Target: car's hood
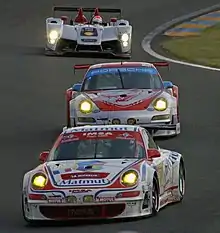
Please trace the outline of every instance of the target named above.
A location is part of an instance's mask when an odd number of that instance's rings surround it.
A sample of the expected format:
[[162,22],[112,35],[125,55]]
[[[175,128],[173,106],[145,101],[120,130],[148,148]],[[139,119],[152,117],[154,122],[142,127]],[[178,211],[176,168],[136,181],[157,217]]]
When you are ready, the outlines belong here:
[[123,89],[119,90],[107,90],[95,93],[94,92],[90,92],[84,93],[85,95],[93,101],[100,110],[104,111],[108,111],[111,109],[115,111],[137,110],[143,110],[147,108],[151,104],[154,99],[163,93],[163,90],[159,90],[137,89],[128,89],[124,90]]
[[137,159],[115,159],[117,160],[111,159],[107,160],[107,159],[102,160],[102,159],[96,160],[89,160],[65,161],[47,162],[46,166],[48,170],[53,184],[61,187],[74,186],[74,187],[81,186],[79,187],[94,186],[99,186],[106,185],[110,184],[112,180],[125,169],[138,161]]

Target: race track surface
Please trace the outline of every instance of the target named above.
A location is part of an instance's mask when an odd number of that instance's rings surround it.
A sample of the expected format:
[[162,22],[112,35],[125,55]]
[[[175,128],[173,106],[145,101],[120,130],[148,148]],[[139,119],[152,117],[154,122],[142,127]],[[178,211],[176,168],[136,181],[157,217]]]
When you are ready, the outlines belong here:
[[90,59],[62,58],[45,57],[41,54],[44,42],[45,28],[45,18],[50,15],[52,4],[74,4],[79,5],[83,2],[84,6],[101,6],[123,7],[125,16],[132,21],[134,28],[133,60],[150,60],[140,45],[143,37],[155,27],[173,18],[213,4],[217,4],[219,0],[156,0],[150,1],[140,0],[136,1],[114,0],[110,3],[105,0],[77,0],[73,1],[63,0],[41,0],[35,1],[19,0],[2,0],[0,11],[1,28],[0,47],[0,88],[1,92],[0,105],[2,110],[0,115],[1,125],[0,137],[1,143],[1,159],[0,226],[0,233],[27,233],[31,232],[52,233],[65,232],[88,233],[116,233],[122,230],[134,230],[140,233],[220,233],[220,204],[219,200],[220,188],[219,184],[220,170],[219,140],[220,124],[219,114],[220,84],[220,77],[219,73],[201,70],[172,64],[170,73],[163,72],[165,79],[169,79],[179,85],[181,94],[181,108],[182,134],[177,138],[167,141],[159,142],[159,145],[182,152],[185,156],[187,171],[187,191],[185,201],[181,204],[168,207],[159,213],[159,217],[130,222],[73,226],[30,228],[26,227],[21,215],[20,203],[22,175],[38,163],[38,154],[43,150],[50,148],[53,141],[65,123],[64,92],[76,79],[80,79],[80,75],[74,77],[72,67],[75,63],[96,62]]

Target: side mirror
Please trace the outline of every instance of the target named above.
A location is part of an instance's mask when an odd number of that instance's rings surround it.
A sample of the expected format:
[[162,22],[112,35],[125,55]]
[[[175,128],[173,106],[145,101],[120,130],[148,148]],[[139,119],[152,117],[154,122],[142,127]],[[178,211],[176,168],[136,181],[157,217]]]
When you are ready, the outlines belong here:
[[47,162],[46,161],[49,155],[49,151],[45,151],[41,153],[40,154],[39,159],[41,163]]
[[166,89],[173,88],[173,83],[170,81],[163,81],[164,88]]
[[81,89],[82,84],[80,83],[76,83],[78,84],[74,84],[72,88],[73,91],[75,91],[79,92]]
[[149,159],[158,158],[162,155],[160,153],[157,149],[149,149],[147,150],[148,154],[148,157]]

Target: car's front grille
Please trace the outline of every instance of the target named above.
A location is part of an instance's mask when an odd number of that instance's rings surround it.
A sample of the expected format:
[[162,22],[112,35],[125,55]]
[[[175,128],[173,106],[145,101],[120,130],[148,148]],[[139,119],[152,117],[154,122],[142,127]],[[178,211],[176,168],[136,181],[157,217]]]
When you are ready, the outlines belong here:
[[80,206],[40,206],[40,211],[46,218],[55,219],[66,219],[85,218],[109,218],[114,217],[119,215],[123,212],[125,208],[125,204],[121,203],[117,204],[106,204],[100,205]]

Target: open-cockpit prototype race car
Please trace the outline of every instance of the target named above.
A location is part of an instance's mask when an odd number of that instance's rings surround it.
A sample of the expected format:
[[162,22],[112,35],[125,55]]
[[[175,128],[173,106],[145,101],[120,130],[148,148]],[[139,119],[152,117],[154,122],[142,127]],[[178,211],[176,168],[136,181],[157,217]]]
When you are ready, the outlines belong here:
[[82,82],[74,85],[66,91],[67,111],[67,127],[88,125],[117,124],[139,125],[145,127],[152,125],[164,124],[167,125],[171,124],[176,125],[176,130],[159,130],[155,131],[154,136],[174,136],[180,133],[179,103],[178,92],[178,87],[174,85],[169,81],[162,81],[160,74],[156,67],[169,66],[167,62],[156,62],[152,63],[142,62],[116,62],[112,63],[106,63],[91,65],[76,65],[74,69],[87,69]]
[[[46,33],[47,37],[46,41],[45,54],[49,55],[82,54],[84,56],[97,55],[103,57],[110,55],[110,57],[123,58],[131,58],[132,28],[132,27],[127,20],[121,19],[121,13],[121,9],[95,8],[85,8],[69,7],[55,6],[53,9],[54,12],[59,11],[72,12],[79,11],[74,20],[71,15],[69,19],[67,16],[56,17],[54,16],[46,19]],[[102,13],[116,13],[120,15],[120,18],[112,18],[107,22],[103,21]],[[91,19],[87,19],[83,12],[88,12],[92,13]]]
[[[100,126],[89,126],[70,128],[63,131],[54,144],[50,152],[46,151],[40,154],[40,158],[41,164],[24,175],[22,193],[22,210],[24,218],[28,223],[35,223],[39,220],[51,220],[55,221],[85,219],[97,219],[128,218],[143,216],[156,215],[159,210],[170,203],[179,202],[184,198],[185,188],[185,169],[183,156],[179,153],[158,147],[147,130],[139,126],[127,125],[104,125]],[[172,125],[163,125],[162,128],[172,129]]]

